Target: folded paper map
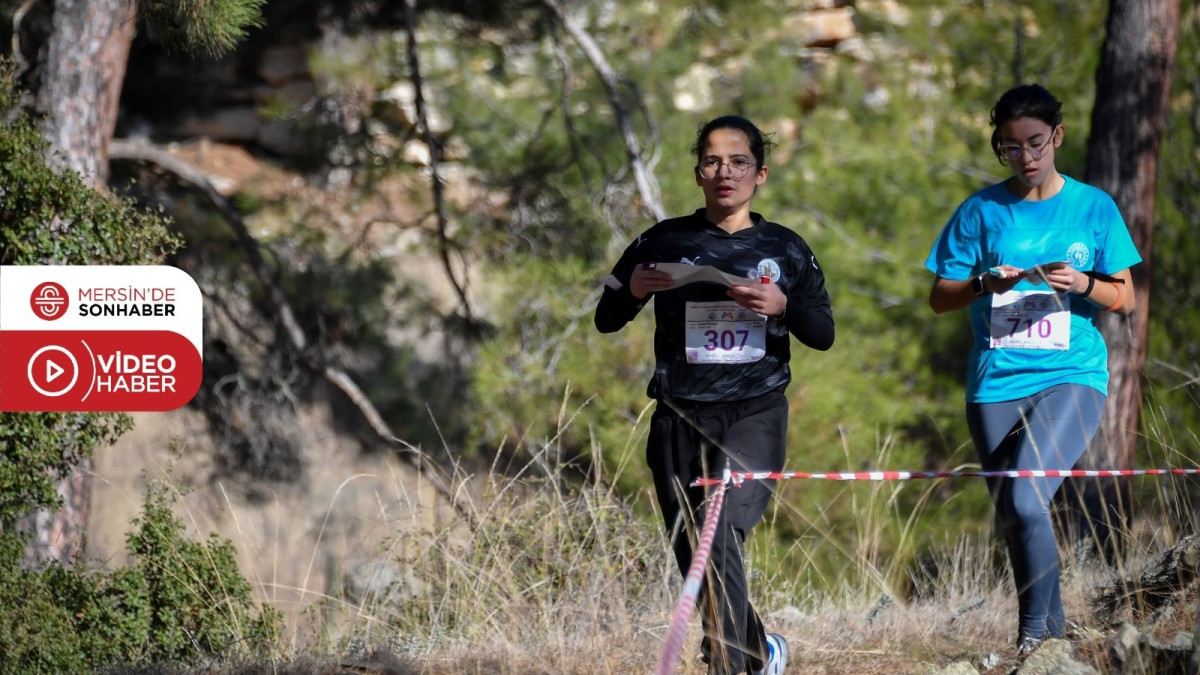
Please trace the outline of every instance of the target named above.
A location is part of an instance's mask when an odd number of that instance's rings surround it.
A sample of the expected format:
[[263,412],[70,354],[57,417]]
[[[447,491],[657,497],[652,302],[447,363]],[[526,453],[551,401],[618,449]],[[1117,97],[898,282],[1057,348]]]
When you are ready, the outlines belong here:
[[711,282],[721,284],[725,286],[740,285],[750,285],[758,282],[758,280],[726,273],[712,266],[692,265],[681,263],[655,263],[655,269],[671,275],[673,282],[669,289],[677,288],[684,285],[697,282]]
[[[1053,261],[1036,265],[1025,269],[1016,275],[1023,278],[1038,280],[1042,279],[1049,273],[1063,268],[1070,264],[1064,261]],[[1002,278],[1006,278],[1010,276],[998,267],[992,267],[989,271],[992,275]]]

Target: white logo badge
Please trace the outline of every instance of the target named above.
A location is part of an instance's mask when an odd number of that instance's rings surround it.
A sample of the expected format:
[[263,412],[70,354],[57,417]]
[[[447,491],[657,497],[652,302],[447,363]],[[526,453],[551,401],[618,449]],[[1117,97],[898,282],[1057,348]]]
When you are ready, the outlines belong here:
[[767,277],[774,283],[778,282],[781,275],[781,271],[779,265],[772,259],[764,259],[758,263],[757,270],[757,277]]
[[1069,262],[1077,269],[1083,269],[1090,259],[1090,253],[1089,249],[1084,243],[1076,242],[1069,247],[1067,251],[1067,257]]

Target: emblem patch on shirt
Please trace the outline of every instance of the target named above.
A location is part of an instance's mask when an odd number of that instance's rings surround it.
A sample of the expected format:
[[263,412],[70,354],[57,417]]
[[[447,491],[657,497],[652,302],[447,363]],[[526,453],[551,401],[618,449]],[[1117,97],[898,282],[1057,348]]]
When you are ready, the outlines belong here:
[[1090,259],[1090,250],[1083,242],[1076,242],[1069,247],[1067,251],[1067,259],[1077,269],[1083,269]]
[[781,271],[779,265],[772,259],[764,259],[758,263],[756,278],[767,277],[774,283],[778,282],[781,275]]

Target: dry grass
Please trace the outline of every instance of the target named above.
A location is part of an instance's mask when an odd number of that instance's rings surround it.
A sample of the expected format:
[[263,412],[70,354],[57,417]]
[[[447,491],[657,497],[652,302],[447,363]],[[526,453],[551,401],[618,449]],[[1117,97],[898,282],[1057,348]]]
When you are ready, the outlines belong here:
[[[517,474],[460,478],[459,489],[473,498],[476,527],[471,531],[416,477],[394,459],[362,455],[356,445],[329,435],[322,414],[306,412],[308,481],[304,486],[279,487],[265,500],[235,486],[203,483],[203,436],[192,433],[175,472],[197,481],[179,506],[199,537],[217,530],[237,545],[241,565],[260,599],[283,609],[290,638],[285,661],[269,665],[277,672],[337,672],[349,665],[360,671],[384,673],[648,673],[655,668],[681,581],[658,523],[634,516],[635,500],[617,495],[607,481],[568,481],[569,468],[555,464],[552,441]],[[962,660],[977,665],[991,652],[1001,659],[990,672],[1009,672],[1017,663],[1014,652],[1016,604],[1007,568],[986,531],[963,535],[934,553],[937,576],[903,581],[915,573],[880,553],[881,531],[896,526],[891,487],[862,486],[859,528],[836,545],[844,556],[846,575],[821,586],[781,564],[773,548],[750,546],[752,594],[770,629],[782,633],[791,644],[791,673],[905,673]],[[109,523],[93,531],[92,553],[116,546],[116,523],[125,524],[140,501],[140,477],[128,467],[140,463],[153,478],[167,463],[161,436],[180,434],[183,416],[174,425],[148,424],[142,416],[139,429],[98,459],[95,523]],[[1191,530],[1190,510],[1167,484],[1160,498],[1162,516],[1147,512],[1122,574]],[[1064,555],[1064,600],[1069,618],[1086,625],[1088,590],[1112,573],[1099,567],[1077,567]],[[1163,642],[1195,623],[1191,606],[1141,620]],[[365,562],[387,572],[394,583],[359,593],[348,592],[343,580]],[[705,673],[698,658],[699,622],[693,617],[677,673]],[[1077,643],[1077,657],[1108,673],[1108,655],[1101,642]],[[781,517],[805,518],[786,503],[778,503],[763,529]],[[229,672],[259,672],[263,664],[229,664]],[[640,448],[629,447],[624,462],[635,461]]]

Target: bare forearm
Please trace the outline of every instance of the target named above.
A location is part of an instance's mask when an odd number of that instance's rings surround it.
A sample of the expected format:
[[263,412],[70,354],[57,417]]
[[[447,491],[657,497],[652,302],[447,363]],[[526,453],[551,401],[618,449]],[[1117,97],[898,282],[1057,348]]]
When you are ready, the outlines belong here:
[[1083,297],[1103,310],[1112,311],[1126,315],[1132,313],[1136,306],[1136,296],[1129,271],[1124,270],[1113,276],[1116,282],[1090,277],[1085,287],[1078,293]]
[[929,303],[936,315],[957,310],[968,306],[980,297],[975,292],[973,280],[957,281],[937,277],[934,283],[929,296]]

